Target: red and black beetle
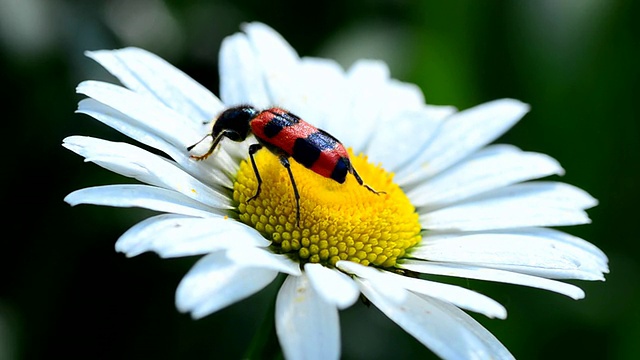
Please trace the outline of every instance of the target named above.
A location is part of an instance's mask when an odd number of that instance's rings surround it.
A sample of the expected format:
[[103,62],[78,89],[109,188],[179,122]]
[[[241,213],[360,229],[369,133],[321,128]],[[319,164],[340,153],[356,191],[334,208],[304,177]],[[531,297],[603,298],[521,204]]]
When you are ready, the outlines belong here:
[[[262,181],[253,155],[263,147],[279,157],[280,162],[287,170],[290,177],[296,201],[296,219],[299,226],[300,215],[299,194],[289,162],[289,156],[307,168],[324,177],[332,179],[339,183],[344,183],[348,173],[352,173],[358,183],[377,195],[381,193],[365,184],[352,165],[345,147],[336,138],[324,131],[315,127],[301,119],[297,116],[283,109],[275,107],[260,111],[251,106],[244,105],[226,109],[216,120],[209,136],[213,138],[212,144],[206,153],[198,156],[190,155],[197,160],[206,159],[215,149],[223,137],[239,142],[244,141],[252,132],[259,143],[250,145],[249,153],[258,184],[257,192],[248,201],[255,199],[260,194]],[[199,143],[197,143],[187,148],[188,152]]]

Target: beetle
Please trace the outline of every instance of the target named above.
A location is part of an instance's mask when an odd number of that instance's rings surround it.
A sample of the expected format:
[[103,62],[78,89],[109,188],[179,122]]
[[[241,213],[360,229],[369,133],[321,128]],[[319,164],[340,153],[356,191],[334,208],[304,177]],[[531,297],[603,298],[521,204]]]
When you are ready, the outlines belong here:
[[341,184],[345,182],[348,173],[352,174],[359,184],[375,194],[385,193],[377,191],[365,183],[352,165],[347,151],[340,141],[328,133],[311,125],[297,116],[279,107],[273,107],[261,111],[249,105],[242,105],[227,109],[218,116],[213,125],[211,133],[198,142],[188,147],[186,151],[190,151],[207,137],[211,136],[213,141],[207,152],[202,155],[189,155],[196,160],[203,160],[210,156],[224,137],[237,142],[244,141],[252,132],[258,142],[249,146],[249,154],[258,185],[256,192],[247,202],[257,198],[260,194],[262,182],[254,157],[255,153],[264,147],[279,158],[280,163],[285,167],[288,172],[292,185],[296,202],[296,223],[299,227],[300,217],[300,198],[293,174],[290,167],[290,156],[297,162],[321,176],[331,179]]

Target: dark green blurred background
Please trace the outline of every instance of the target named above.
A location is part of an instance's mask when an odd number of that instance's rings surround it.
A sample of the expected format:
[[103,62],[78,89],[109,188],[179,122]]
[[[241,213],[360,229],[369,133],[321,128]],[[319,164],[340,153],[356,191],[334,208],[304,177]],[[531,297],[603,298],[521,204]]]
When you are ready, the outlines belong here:
[[[62,139],[74,133],[123,140],[120,135],[85,116],[73,114],[80,97],[73,90],[82,79],[111,79],[99,66],[83,56],[83,50],[140,46],[157,53],[217,93],[217,52],[222,38],[237,31],[242,21],[263,21],[277,30],[302,54],[335,58],[348,67],[356,57],[381,58],[389,63],[393,77],[420,85],[429,103],[454,105],[461,109],[501,97],[513,97],[532,104],[532,112],[501,140],[556,157],[568,172],[561,180],[584,188],[601,201],[590,213],[594,224],[565,229],[592,242],[608,253],[612,272],[605,283],[575,282],[586,290],[587,298],[578,302],[557,294],[515,286],[466,281],[462,284],[487,294],[508,307],[508,320],[490,320],[477,316],[518,358],[640,358],[639,243],[635,228],[640,203],[639,128],[640,55],[639,2],[594,0],[498,1],[414,1],[404,0],[299,2],[293,0],[125,1],[0,0],[0,62],[4,116],[2,198],[5,210],[0,266],[0,359],[49,358],[54,355],[95,358],[240,358],[278,290],[274,287],[198,322],[176,311],[173,291],[196,258],[162,260],[152,253],[129,259],[114,251],[114,242],[126,229],[150,214],[141,210],[83,206],[72,208],[61,201],[66,194],[81,187],[127,181],[83,160],[60,146]],[[341,314],[344,359],[434,356],[377,311],[359,303]]]

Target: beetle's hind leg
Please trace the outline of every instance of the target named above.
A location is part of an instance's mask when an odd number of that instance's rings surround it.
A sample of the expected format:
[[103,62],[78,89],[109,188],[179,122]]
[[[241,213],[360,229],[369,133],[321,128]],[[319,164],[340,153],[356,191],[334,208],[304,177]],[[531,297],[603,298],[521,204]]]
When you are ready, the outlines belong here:
[[292,185],[294,193],[296,204],[296,224],[299,228],[300,224],[300,200],[299,202],[300,197],[294,178],[293,174],[290,167],[290,163],[287,156],[283,155],[279,155],[279,159],[282,165],[287,169]]
[[256,143],[249,146],[249,153],[252,166],[253,169],[256,176],[257,184],[257,189],[255,194],[246,201],[248,202],[258,197],[261,191],[262,180],[260,175],[254,158],[254,154],[263,147],[262,146],[261,144]]
[[351,166],[349,171],[351,172],[359,184],[367,189],[377,195],[383,194],[387,193],[383,191],[378,191],[374,189],[365,183],[353,167],[354,166]]
[[[299,201],[300,197],[294,177],[290,167],[290,163],[286,155],[279,155],[279,159],[281,164],[285,167],[289,175],[292,185],[294,191],[294,195],[296,203],[296,224],[299,228],[300,224],[300,206]],[[261,177],[256,163],[254,158],[254,154],[263,147],[261,144],[257,143],[249,146],[249,153],[251,161],[252,166],[255,174],[258,186],[255,194],[247,200],[247,203],[252,200],[256,198],[260,195],[262,182],[263,182]]]

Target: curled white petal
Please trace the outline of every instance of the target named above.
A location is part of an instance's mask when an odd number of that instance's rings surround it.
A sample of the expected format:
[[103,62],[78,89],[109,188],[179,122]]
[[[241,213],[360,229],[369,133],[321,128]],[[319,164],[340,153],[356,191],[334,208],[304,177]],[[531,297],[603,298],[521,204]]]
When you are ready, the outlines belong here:
[[102,114],[104,107],[96,107],[95,102],[87,103],[95,109],[89,113],[80,107],[79,112],[85,112],[106,123],[114,123],[122,128],[123,122],[128,122],[124,128],[128,130],[132,127],[137,129],[134,134],[143,136],[143,140],[150,139],[154,141],[147,145],[161,144],[159,145],[169,144],[175,149],[167,149],[164,145],[162,149],[187,171],[202,181],[209,179],[211,174],[214,180],[208,183],[213,186],[231,186],[230,180],[224,174],[234,174],[238,167],[238,160],[234,159],[225,151],[225,147],[220,147],[215,154],[203,162],[211,166],[198,166],[198,161],[189,158],[188,147],[200,141],[205,134],[200,124],[195,124],[182,115],[150,98],[136,93],[128,89],[111,84],[95,81],[86,81],[77,86],[77,91],[88,96],[111,109],[115,110],[121,115],[115,114],[111,111],[108,115],[120,119],[105,118]]
[[277,295],[276,304],[276,330],[280,344],[286,359],[338,359],[340,355],[340,328],[338,312],[335,304],[327,302],[315,292],[314,288],[309,282],[305,274],[301,276],[288,276]]
[[491,318],[497,318],[504,319],[507,315],[506,309],[500,304],[494,300],[486,296],[458,286],[434,282],[416,278],[412,278],[384,271],[375,270],[350,262],[340,261],[338,267],[350,272],[355,273],[361,278],[369,280],[372,284],[386,284],[387,287],[396,289],[386,295],[389,300],[400,302],[405,301],[406,295],[403,291],[401,296],[398,295],[397,287],[449,302],[461,308],[481,313]]
[[198,319],[210,314],[256,293],[273,281],[279,272],[272,270],[238,264],[227,257],[224,251],[217,251],[205,256],[196,263],[180,282],[176,291],[176,307],[182,312],[190,312],[193,318]]
[[120,86],[98,81],[85,81],[77,86],[77,92],[92,98],[130,117],[147,126],[147,129],[178,148],[184,148],[198,141],[201,136],[201,126],[196,124],[183,115],[163,105],[152,98],[139,94]]
[[589,223],[590,219],[584,210],[595,205],[597,201],[584,191],[568,184],[552,182],[532,182],[513,185],[493,191],[471,198],[464,202],[441,209],[430,212],[419,210],[422,214],[420,218],[421,223],[426,229],[435,230],[456,230],[469,231],[541,226],[554,226],[573,225]]
[[307,263],[304,267],[305,272],[310,282],[313,286],[315,290],[326,302],[335,304],[340,309],[344,309],[354,304],[357,300],[359,295],[359,291],[357,286],[353,280],[344,274],[336,270],[327,268],[319,264]]
[[77,113],[85,114],[92,117],[110,127],[139,142],[159,150],[165,153],[174,159],[180,158],[180,151],[166,140],[159,134],[155,133],[148,125],[140,122],[102,103],[90,98],[79,101]]
[[284,255],[275,254],[266,250],[259,248],[232,248],[227,251],[227,257],[239,264],[246,266],[260,267],[289,274],[290,275],[299,276],[302,274],[299,263],[296,262]]
[[490,318],[506,319],[507,315],[507,311],[500,303],[486,296],[459,286],[452,285],[392,274],[386,274],[392,276],[403,283],[405,288],[414,292],[432,297],[452,304],[460,308],[480,313]]
[[565,295],[574,299],[582,299],[585,295],[583,290],[574,285],[529,275],[516,273],[504,270],[490,269],[472,265],[450,263],[446,263],[417,260],[404,260],[398,267],[422,273],[458,277],[514,284],[532,287],[551,291]]
[[387,294],[387,299],[395,302],[399,304],[406,300],[407,293],[406,289],[392,279],[381,275],[381,270],[368,266],[364,266],[354,262],[341,260],[336,263],[336,267],[347,273],[355,275],[360,278],[367,279],[373,279],[376,283],[391,289]]
[[84,157],[86,161],[91,161],[109,170],[125,176],[134,178],[145,183],[177,191],[188,197],[207,205],[224,209],[231,209],[229,197],[205,185],[185,172],[175,164],[159,156],[127,143],[117,143],[95,138],[78,136],[72,136],[64,139],[63,146],[75,152]]
[[125,253],[129,257],[135,256],[148,251],[156,252],[162,257],[172,257],[196,255],[204,254],[220,250],[233,248],[264,247],[269,246],[270,242],[263,237],[255,230],[226,217],[197,218],[171,214],[162,214],[145,220],[135,225],[121,236],[116,243],[115,247],[117,251]]
[[358,280],[361,284],[361,289],[364,295],[379,309],[388,317],[443,359],[513,359],[513,357],[505,347],[488,331],[464,312],[454,306],[430,297],[408,293],[401,305],[389,299],[388,295],[393,289],[369,280]]
[[177,112],[185,115],[195,123],[199,123],[209,120],[223,108],[223,104],[208,90],[190,77],[163,59],[154,54],[140,48],[131,47],[118,50],[89,51],[85,54],[99,63],[115,76],[127,87],[140,94],[152,97]]
[[[124,134],[142,143],[162,151],[182,166],[184,170],[215,188],[224,187],[229,188],[233,186],[227,174],[236,173],[239,162],[236,157],[231,157],[228,150],[243,146],[233,142],[226,142],[216,151],[215,156],[211,156],[204,162],[209,166],[201,166],[201,163],[189,158],[186,145],[177,147],[168,141],[164,135],[165,129],[158,131],[154,128],[156,124],[153,118],[142,117],[134,118],[126,115],[108,106],[93,99],[83,99],[79,104],[77,112],[88,115]],[[193,143],[199,140],[194,138]],[[243,155],[247,153],[244,149]]]

